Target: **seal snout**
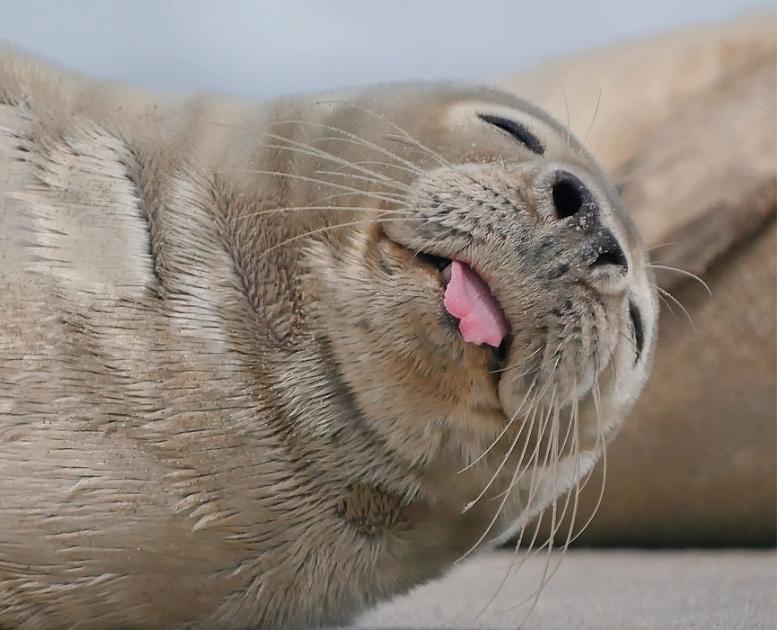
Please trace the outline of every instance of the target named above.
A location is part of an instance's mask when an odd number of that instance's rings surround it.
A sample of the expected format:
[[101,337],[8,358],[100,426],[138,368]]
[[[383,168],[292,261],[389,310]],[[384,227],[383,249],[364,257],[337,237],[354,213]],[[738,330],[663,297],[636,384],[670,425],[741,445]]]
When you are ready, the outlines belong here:
[[611,229],[605,225],[602,210],[595,194],[579,177],[568,171],[563,169],[554,171],[550,184],[549,198],[551,209],[550,216],[562,225],[565,231],[574,231],[582,234],[583,240],[579,247],[578,256],[581,270],[585,270],[595,284],[615,288],[623,284],[629,266],[626,254],[620,242]]

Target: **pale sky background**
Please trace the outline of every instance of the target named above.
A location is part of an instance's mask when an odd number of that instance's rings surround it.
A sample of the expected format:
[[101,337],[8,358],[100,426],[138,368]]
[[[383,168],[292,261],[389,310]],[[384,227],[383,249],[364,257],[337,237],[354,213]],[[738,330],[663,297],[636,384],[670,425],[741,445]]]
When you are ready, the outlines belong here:
[[425,1],[373,0],[274,0],[0,0],[0,38],[38,55],[84,73],[167,90],[184,91],[214,90],[250,97],[268,97],[280,94],[407,79],[436,79],[495,80],[544,59],[606,43],[656,33],[684,25],[723,20],[756,8],[775,7],[775,0],[530,0],[429,0]]

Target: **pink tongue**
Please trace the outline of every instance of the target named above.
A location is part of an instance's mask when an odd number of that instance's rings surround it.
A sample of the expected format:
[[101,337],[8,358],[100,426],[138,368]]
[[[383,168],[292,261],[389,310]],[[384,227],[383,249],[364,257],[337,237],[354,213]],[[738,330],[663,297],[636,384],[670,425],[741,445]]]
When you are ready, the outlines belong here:
[[450,272],[450,278],[445,289],[444,306],[451,315],[459,319],[459,330],[465,341],[479,345],[484,343],[498,348],[507,333],[508,326],[503,312],[485,283],[468,265],[454,260],[449,268],[444,271],[446,278]]

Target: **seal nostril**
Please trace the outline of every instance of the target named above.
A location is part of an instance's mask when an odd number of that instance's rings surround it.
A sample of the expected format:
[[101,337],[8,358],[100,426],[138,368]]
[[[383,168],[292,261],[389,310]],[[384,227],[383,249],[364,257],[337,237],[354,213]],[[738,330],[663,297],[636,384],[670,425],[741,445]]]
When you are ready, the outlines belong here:
[[561,172],[552,187],[552,198],[557,214],[560,219],[571,217],[579,212],[583,206],[588,192],[583,183],[578,179],[569,173]]
[[624,252],[618,241],[612,233],[608,230],[604,230],[599,241],[599,253],[591,265],[592,267],[610,265],[622,267],[624,272],[628,270],[628,263]]
[[615,250],[607,250],[601,253],[595,260],[593,264],[594,266],[607,265],[613,265],[627,267],[627,263],[625,255],[617,244]]

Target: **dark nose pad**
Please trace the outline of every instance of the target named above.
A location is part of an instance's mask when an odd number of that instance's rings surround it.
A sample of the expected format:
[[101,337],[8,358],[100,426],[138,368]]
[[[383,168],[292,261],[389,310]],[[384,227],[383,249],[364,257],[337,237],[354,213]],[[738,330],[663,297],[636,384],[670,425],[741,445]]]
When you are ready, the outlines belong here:
[[615,237],[609,230],[605,230],[601,236],[599,253],[591,265],[592,267],[610,265],[622,267],[624,271],[628,271],[628,265],[626,257],[620,245]]
[[[599,225],[598,210],[598,205],[595,198],[589,189],[578,177],[567,171],[557,171],[551,188],[553,205],[558,219],[565,219],[584,212],[591,215],[590,226]],[[622,267],[625,272],[628,268],[627,260],[622,248],[613,234],[605,228],[600,234],[597,245],[598,254],[591,264],[592,267],[610,265]]]
[[563,219],[571,217],[583,210],[595,211],[597,205],[592,194],[582,181],[574,175],[566,171],[557,171],[551,191],[554,208],[558,219]]

